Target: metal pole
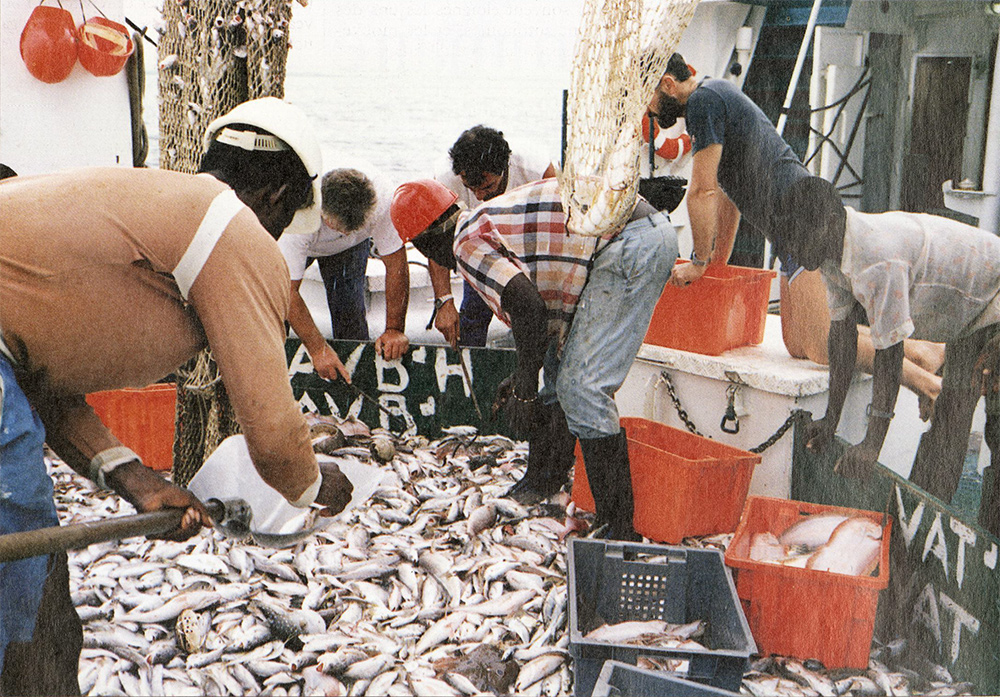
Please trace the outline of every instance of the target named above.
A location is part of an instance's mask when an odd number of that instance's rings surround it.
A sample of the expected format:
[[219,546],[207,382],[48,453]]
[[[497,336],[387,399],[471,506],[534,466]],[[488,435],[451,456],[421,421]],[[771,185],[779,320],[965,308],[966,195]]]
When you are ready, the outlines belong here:
[[983,176],[981,188],[985,195],[979,223],[980,228],[1000,235],[1000,72],[995,64],[986,136],[986,145],[984,156]]
[[565,163],[567,143],[568,113],[568,90],[564,89],[562,95],[562,121],[561,144],[561,169],[565,169]]
[[811,43],[820,7],[822,0],[814,0],[803,40],[796,61],[786,95],[782,110],[779,116],[777,124],[777,131],[779,135],[783,135],[784,127],[787,120],[787,113],[791,106],[803,65]]

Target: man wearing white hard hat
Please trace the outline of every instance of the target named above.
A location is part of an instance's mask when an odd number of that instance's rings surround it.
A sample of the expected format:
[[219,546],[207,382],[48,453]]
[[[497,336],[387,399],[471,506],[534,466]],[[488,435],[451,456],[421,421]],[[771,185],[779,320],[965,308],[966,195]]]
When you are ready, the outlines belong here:
[[[211,125],[200,176],[155,169],[95,168],[3,180],[0,187],[0,406],[0,535],[59,524],[43,454],[43,442],[79,474],[115,491],[141,511],[175,508],[186,510],[178,527],[164,536],[184,540],[211,523],[207,510],[193,495],[150,470],[106,428],[83,398],[88,392],[149,385],[170,374],[206,346],[210,346],[259,475],[295,506],[322,505],[337,513],[349,502],[352,485],[335,466],[319,466],[310,444],[309,429],[291,391],[284,352],[285,322],[289,304],[288,270],[275,241],[293,218],[317,218],[318,147],[303,113],[288,103],[269,98],[244,104]],[[81,624],[70,600],[65,553],[0,564],[0,694],[78,694],[77,669],[82,639]]]

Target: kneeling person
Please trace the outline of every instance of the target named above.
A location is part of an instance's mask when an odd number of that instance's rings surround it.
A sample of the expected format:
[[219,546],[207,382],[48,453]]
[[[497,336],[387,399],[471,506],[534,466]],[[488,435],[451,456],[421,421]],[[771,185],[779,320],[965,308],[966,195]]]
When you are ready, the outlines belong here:
[[[507,413],[514,430],[529,441],[528,471],[509,494],[522,501],[538,500],[559,491],[573,462],[574,441],[579,438],[599,521],[608,523],[611,539],[638,540],[632,525],[633,503],[627,445],[614,399],[642,343],[656,303],[678,257],[676,233],[668,218],[640,198],[629,224],[603,237],[587,237],[567,232],[557,179],[548,179],[523,186],[463,214],[451,192],[432,180],[406,183],[395,192],[392,215],[398,231],[419,250],[444,268],[457,268],[498,317],[511,326],[517,353],[517,369],[501,388],[509,390]],[[544,381],[539,391],[539,371],[543,368]]]

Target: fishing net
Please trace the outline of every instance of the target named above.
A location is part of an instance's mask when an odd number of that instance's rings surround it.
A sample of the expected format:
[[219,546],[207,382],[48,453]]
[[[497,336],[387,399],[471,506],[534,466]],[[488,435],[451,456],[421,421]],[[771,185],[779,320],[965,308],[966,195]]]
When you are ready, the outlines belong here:
[[162,32],[158,46],[159,64],[160,168],[192,173],[197,171],[202,156],[202,138],[208,123],[245,101],[266,96],[283,97],[286,60],[289,47],[288,28],[291,17],[291,2],[285,0],[172,0],[164,3]]
[[634,209],[638,187],[643,119],[649,102],[684,31],[693,15],[699,0],[586,0],[575,53],[567,106],[567,144],[560,182],[563,205],[567,213],[567,228],[578,234],[600,236],[623,227]]
[[[288,30],[292,10],[290,0],[169,0],[163,3],[163,23],[158,44],[159,130],[159,168],[191,173],[197,172],[203,151],[203,136],[209,123],[244,101],[267,96],[283,97],[286,61],[289,47]],[[206,349],[177,371],[177,405],[173,471],[173,481],[185,486],[220,442],[240,430],[210,351]]]

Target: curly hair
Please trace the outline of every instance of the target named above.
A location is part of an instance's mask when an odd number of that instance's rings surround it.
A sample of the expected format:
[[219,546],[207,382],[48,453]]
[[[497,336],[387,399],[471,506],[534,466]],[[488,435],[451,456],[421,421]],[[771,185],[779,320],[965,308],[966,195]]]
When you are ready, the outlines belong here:
[[322,209],[325,214],[333,216],[345,226],[344,232],[354,232],[362,226],[376,202],[376,192],[370,179],[357,169],[342,168],[333,170],[324,175],[321,182]]
[[467,185],[473,187],[481,185],[484,173],[501,175],[507,171],[511,149],[502,132],[482,125],[478,125],[464,131],[449,150],[453,172],[457,175],[463,176]]

